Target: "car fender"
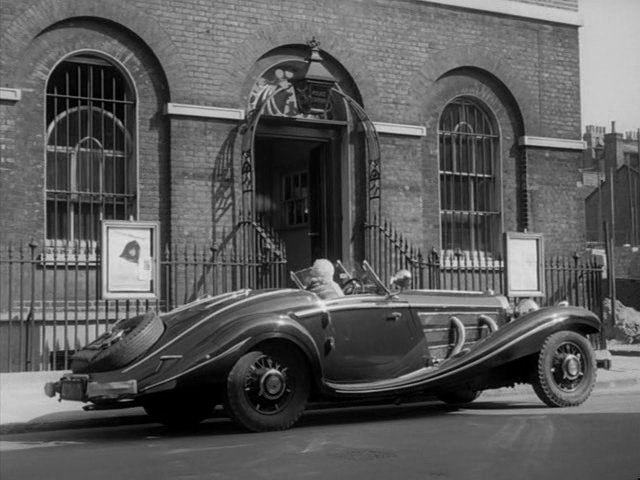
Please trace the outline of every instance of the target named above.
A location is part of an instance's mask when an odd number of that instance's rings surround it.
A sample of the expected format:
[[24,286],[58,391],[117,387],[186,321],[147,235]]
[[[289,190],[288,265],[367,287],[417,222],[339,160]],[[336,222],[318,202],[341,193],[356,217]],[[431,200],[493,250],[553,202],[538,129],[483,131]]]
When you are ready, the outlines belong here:
[[297,347],[303,354],[308,362],[314,381],[319,384],[319,379],[323,378],[323,371],[321,359],[321,353],[318,347],[318,341],[301,325],[297,321],[286,315],[281,315],[273,317],[263,317],[258,320],[251,330],[251,338],[242,348],[238,358],[248,352],[256,349],[262,343],[274,340],[279,341],[289,342]]
[[[298,347],[307,359],[315,381],[323,376],[319,353],[315,340],[308,331],[292,318],[283,314],[270,315],[253,314],[248,316],[237,318],[216,332],[215,338],[206,337],[201,339],[199,344],[190,346],[197,353],[181,360],[163,370],[157,369],[152,378],[148,378],[143,381],[141,391],[145,393],[149,393],[172,387],[168,385],[188,385],[199,380],[203,376],[214,382],[224,381],[229,371],[242,356],[255,349],[262,343],[273,340],[289,342]],[[185,350],[178,343],[177,350]]]
[[601,323],[599,319],[593,312],[579,307],[546,307],[527,314],[505,325],[490,336],[475,344],[468,353],[457,358],[451,358],[442,366],[439,375],[433,375],[436,379],[455,378],[461,375],[472,377],[478,375],[515,360],[526,357],[539,352],[547,337],[559,331],[568,330],[585,335],[596,333],[600,331]]
[[519,348],[529,353],[539,350],[542,341],[551,334],[561,330],[571,330],[584,335],[598,333],[601,328],[601,320],[592,312],[581,307],[557,306],[544,308],[528,313],[506,325],[502,330],[506,328],[510,333],[523,339],[519,344]]

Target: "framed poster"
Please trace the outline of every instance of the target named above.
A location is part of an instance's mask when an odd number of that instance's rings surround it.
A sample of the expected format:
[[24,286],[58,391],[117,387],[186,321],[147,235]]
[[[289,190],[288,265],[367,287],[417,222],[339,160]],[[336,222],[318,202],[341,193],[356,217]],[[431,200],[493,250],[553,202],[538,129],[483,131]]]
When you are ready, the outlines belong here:
[[542,234],[515,232],[505,232],[505,251],[506,257],[505,270],[507,290],[507,297],[544,297],[544,259],[543,238]]
[[133,298],[140,299],[157,298],[158,289],[159,255],[158,241],[159,237],[159,224],[155,222],[147,222],[110,220],[102,222],[102,298],[107,299],[122,299]]

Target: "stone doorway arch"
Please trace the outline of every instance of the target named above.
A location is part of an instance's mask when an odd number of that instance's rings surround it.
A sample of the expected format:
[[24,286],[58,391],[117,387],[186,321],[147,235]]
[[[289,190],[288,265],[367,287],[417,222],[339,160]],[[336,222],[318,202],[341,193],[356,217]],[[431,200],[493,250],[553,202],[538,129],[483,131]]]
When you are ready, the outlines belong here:
[[307,266],[314,258],[347,259],[361,256],[364,248],[362,226],[364,222],[380,215],[380,148],[376,131],[364,108],[357,99],[358,93],[347,73],[334,61],[321,59],[336,80],[330,91],[326,110],[311,113],[305,106],[307,92],[303,77],[309,66],[309,49],[288,47],[284,56],[281,51],[258,75],[250,92],[247,118],[242,128],[241,203],[240,222],[264,224],[270,227],[285,245],[290,269]]

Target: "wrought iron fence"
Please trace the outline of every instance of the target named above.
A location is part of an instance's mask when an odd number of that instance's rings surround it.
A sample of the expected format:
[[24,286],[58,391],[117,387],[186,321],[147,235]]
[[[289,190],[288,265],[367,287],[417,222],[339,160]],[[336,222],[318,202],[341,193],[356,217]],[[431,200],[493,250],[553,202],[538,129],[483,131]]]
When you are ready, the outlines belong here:
[[[104,333],[115,321],[153,309],[162,313],[206,294],[212,295],[241,288],[264,288],[279,287],[286,283],[286,259],[281,245],[266,234],[257,233],[252,240],[258,254],[249,254],[238,247],[242,240],[238,241],[233,234],[229,243],[219,248],[186,245],[165,247],[160,262],[160,285],[158,298],[154,300],[131,299],[123,300],[106,300],[101,298],[101,257],[99,247],[76,244],[45,246],[33,242],[0,248],[0,372],[63,369],[68,368],[72,352]],[[246,239],[257,229],[247,225],[239,227]]]
[[[224,244],[215,248],[204,246],[165,246],[160,263],[160,294],[156,300],[106,300],[101,298],[101,257],[99,247],[85,244],[53,245],[30,243],[0,247],[0,372],[12,371],[66,369],[74,351],[98,336],[118,320],[153,309],[162,313],[206,294],[212,295],[241,288],[274,288],[287,286],[288,280],[284,247],[275,235],[253,222],[240,222]],[[442,254],[434,249],[424,255],[387,223],[365,225],[366,258],[384,280],[402,268],[411,270],[414,288],[429,289],[496,291],[504,294],[503,264],[501,260],[453,253]],[[602,317],[602,271],[595,261],[583,260],[575,255],[568,258],[556,257],[545,260],[546,296],[541,302],[546,305],[566,299],[571,304],[585,306]]]
[[[504,282],[504,264],[500,257],[494,258],[481,253],[471,254],[467,252],[438,252],[435,248],[426,254],[414,247],[387,222],[366,224],[366,255],[371,265],[381,274],[381,278],[388,278],[399,269],[406,269],[412,272],[412,288],[427,289],[493,291],[503,295],[506,290]],[[543,306],[552,305],[564,300],[571,304],[585,307],[602,317],[602,268],[594,258],[582,259],[575,254],[569,257],[547,257],[544,264],[545,280],[545,296],[540,300]],[[514,302],[519,299],[511,298]]]

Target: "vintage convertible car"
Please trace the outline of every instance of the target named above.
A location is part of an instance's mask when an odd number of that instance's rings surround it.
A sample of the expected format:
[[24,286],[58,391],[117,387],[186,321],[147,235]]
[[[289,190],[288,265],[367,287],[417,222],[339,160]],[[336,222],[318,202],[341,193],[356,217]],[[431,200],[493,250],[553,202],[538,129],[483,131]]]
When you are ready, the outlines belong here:
[[292,273],[292,278],[300,288],[254,290],[245,289],[202,298],[164,314],[149,313],[120,321],[112,329],[73,355],[72,373],[44,386],[47,396],[90,403],[84,409],[100,409],[142,406],[155,420],[174,427],[198,423],[220,409],[248,430],[261,431],[291,428],[309,404],[349,405],[370,402],[418,401],[434,398],[450,403],[471,403],[483,390],[530,382],[541,401],[552,407],[576,406],[588,399],[595,382],[597,366],[595,353],[587,335],[597,333],[601,326],[598,317],[586,309],[562,305],[523,312],[511,308],[506,298],[492,293],[414,290],[408,289],[410,277],[406,270],[397,274],[388,289],[365,261],[357,277],[340,270],[345,295],[325,300],[305,287],[307,271]]

